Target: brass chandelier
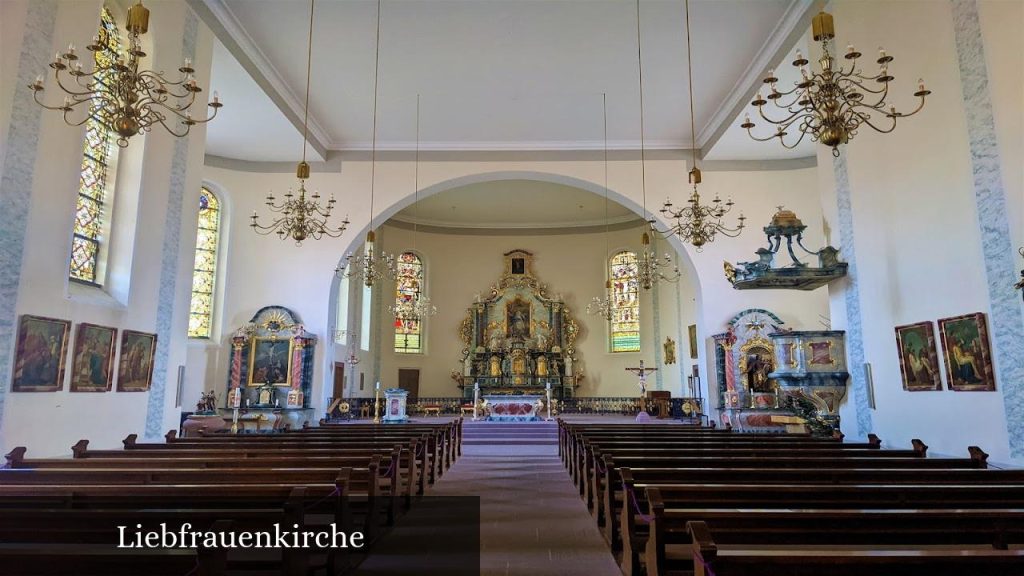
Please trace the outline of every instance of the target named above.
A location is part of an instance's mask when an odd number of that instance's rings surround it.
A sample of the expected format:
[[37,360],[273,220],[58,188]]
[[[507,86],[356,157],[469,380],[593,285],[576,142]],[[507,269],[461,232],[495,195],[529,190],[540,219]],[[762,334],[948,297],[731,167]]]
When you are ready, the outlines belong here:
[[[604,297],[594,297],[585,309],[589,315],[603,316],[606,320],[611,321],[615,305],[611,279],[606,279]],[[609,250],[608,182],[607,125],[607,96],[603,93],[603,122],[604,144],[604,167],[605,195],[604,199],[605,219],[605,246],[604,259],[608,258]]]
[[745,217],[741,212],[736,227],[729,227],[723,221],[723,217],[727,215],[735,204],[730,198],[724,204],[717,194],[710,204],[702,204],[698,186],[701,182],[701,172],[697,165],[697,150],[695,142],[695,132],[692,63],[692,53],[689,11],[689,0],[685,1],[686,20],[688,90],[689,92],[689,108],[691,128],[691,148],[693,165],[688,174],[688,181],[692,186],[692,191],[686,203],[677,208],[667,198],[660,211],[667,219],[674,220],[666,234],[673,234],[694,246],[698,251],[702,251],[704,245],[713,241],[718,234],[734,238],[740,234],[745,225]]
[[[863,124],[881,133],[889,133],[895,129],[897,119],[914,115],[923,108],[926,97],[931,93],[920,78],[915,96],[920,98],[917,108],[908,113],[896,111],[896,107],[886,104],[890,83],[894,78],[887,68],[894,59],[881,48],[876,62],[879,66],[878,74],[866,77],[857,66],[857,60],[863,55],[848,44],[844,59],[849,60],[849,68],[837,63],[832,53],[832,42],[835,36],[833,17],[825,12],[821,12],[812,19],[813,40],[821,42],[822,55],[818,61],[821,71],[810,73],[807,68],[808,61],[799,51],[792,65],[800,71],[801,79],[791,90],[780,92],[777,87],[778,79],[771,69],[763,80],[771,91],[764,98],[760,92],[751,104],[756,107],[760,117],[776,127],[776,133],[763,137],[755,137],[751,129],[756,125],[747,116],[741,125],[755,141],[766,141],[777,138],[785,148],[795,148],[805,136],[832,148],[832,156],[839,157],[839,145],[848,143]],[[770,100],[783,113],[780,119],[771,119],[764,110]],[[799,133],[795,140],[786,138],[794,126]]]
[[338,277],[351,278],[359,278],[367,288],[379,282],[394,280],[397,274],[397,258],[393,255],[376,249],[376,234],[373,229],[373,223],[376,155],[377,117],[379,67],[380,39],[381,1],[378,0],[377,11],[373,109],[371,158],[370,215],[370,229],[367,233],[363,253],[358,255],[348,252],[334,272]]
[[[40,96],[45,89],[43,76],[39,76],[29,87],[37,104],[49,110],[62,111],[64,120],[70,126],[80,126],[90,120],[98,122],[117,136],[117,145],[127,147],[129,138],[141,132],[149,132],[154,125],[160,124],[175,137],[185,137],[194,125],[211,121],[223,105],[215,91],[208,106],[213,111],[206,119],[195,119],[189,110],[202,90],[195,80],[191,61],[187,57],[179,70],[181,77],[176,81],[170,81],[160,72],[139,69],[141,59],[147,55],[141,48],[140,36],[148,32],[149,12],[140,1],[128,10],[126,21],[129,43],[126,56],[118,53],[117,44],[108,38],[111,31],[103,29],[85,49],[94,54],[95,65],[92,71],[85,71],[72,43],[64,53],[58,53],[49,67],[54,70],[54,79],[65,95],[62,105],[52,106],[41,101]],[[85,111],[81,118],[71,118],[75,110]],[[177,120],[176,127],[168,122]]]
[[[641,250],[637,255],[637,268],[638,282],[643,289],[650,290],[654,284],[661,282],[673,282],[678,281],[681,275],[678,267],[669,253],[659,256],[650,248],[651,242],[649,234],[645,231],[642,235],[642,245]],[[644,98],[642,64],[642,51],[640,9],[640,1],[636,0],[636,10],[638,61],[639,105],[640,119],[641,167],[642,213],[646,225],[656,231],[656,221],[653,215],[649,214],[646,209],[646,181],[644,111]]]
[[259,224],[257,210],[252,211],[250,226],[257,234],[265,235],[276,233],[280,239],[292,238],[298,247],[308,238],[318,240],[325,236],[338,237],[345,231],[349,223],[347,217],[343,219],[339,227],[334,228],[327,224],[336,203],[333,194],[325,204],[321,206],[319,193],[315,190],[308,198],[304,182],[310,177],[310,167],[306,160],[306,151],[308,140],[308,121],[312,46],[315,0],[311,0],[309,35],[307,58],[307,75],[303,129],[302,160],[297,164],[296,175],[299,180],[297,195],[290,190],[284,194],[283,200],[279,205],[272,192],[267,195],[265,203],[269,210],[281,216],[267,225]]
[[[425,291],[425,286],[421,284],[417,288],[417,297],[401,297],[393,304],[389,305],[388,312],[404,325],[410,322],[418,322],[424,318],[433,316],[437,314],[437,308],[433,305]],[[414,208],[418,203],[419,134],[420,122],[420,98],[417,94],[416,107],[416,147],[414,165]],[[416,254],[416,243],[418,235],[418,224],[414,214],[413,221],[413,253]],[[396,272],[396,281],[400,275]]]

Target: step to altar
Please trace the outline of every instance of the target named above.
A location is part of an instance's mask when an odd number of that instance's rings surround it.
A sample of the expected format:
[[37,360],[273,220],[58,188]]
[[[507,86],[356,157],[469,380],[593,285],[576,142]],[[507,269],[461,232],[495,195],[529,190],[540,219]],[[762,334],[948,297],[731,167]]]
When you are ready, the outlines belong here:
[[523,445],[537,446],[542,445],[558,445],[558,432],[557,425],[553,422],[540,421],[534,422],[509,422],[465,421],[463,425],[463,445],[494,445],[498,446]]

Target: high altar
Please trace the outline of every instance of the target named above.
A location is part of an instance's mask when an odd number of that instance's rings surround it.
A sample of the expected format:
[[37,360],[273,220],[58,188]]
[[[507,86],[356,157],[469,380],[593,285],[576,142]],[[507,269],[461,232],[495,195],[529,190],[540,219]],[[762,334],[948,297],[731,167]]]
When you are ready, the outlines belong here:
[[583,375],[574,349],[579,326],[560,297],[552,297],[534,275],[532,267],[533,254],[522,250],[514,250],[504,255],[504,273],[486,298],[479,297],[469,310],[459,330],[464,346],[461,372],[452,373],[467,398],[472,398],[474,384],[479,384],[481,395],[544,395],[546,387],[550,385],[553,399],[570,398]]

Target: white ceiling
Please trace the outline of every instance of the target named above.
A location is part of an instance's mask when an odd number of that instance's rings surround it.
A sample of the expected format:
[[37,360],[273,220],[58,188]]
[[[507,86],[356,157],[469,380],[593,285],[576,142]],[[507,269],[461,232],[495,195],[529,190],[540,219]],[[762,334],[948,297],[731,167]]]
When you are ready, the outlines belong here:
[[[640,142],[635,3],[620,0],[384,0],[382,9],[377,134],[378,149],[409,149],[416,138],[416,95],[420,93],[420,138],[424,149],[480,150],[549,149],[593,149],[603,147],[602,93],[607,95],[608,137],[611,147],[636,148]],[[210,154],[248,160],[297,160],[301,139],[285,125],[300,117],[304,84],[309,2],[289,0],[189,0],[237,59],[246,63],[244,69],[221,49],[216,50],[210,87],[219,90],[226,107],[208,129]],[[746,101],[752,82],[779,53],[779,42],[803,24],[814,0],[692,0],[690,9],[693,32],[695,111],[699,148],[722,120],[733,117],[735,104]],[[316,6],[310,108],[313,139],[324,149],[368,149],[372,142],[376,0],[321,0]],[[644,0],[640,3],[644,74],[645,144],[652,148],[688,148],[691,137],[687,107],[686,50],[682,0]],[[757,159],[808,156],[806,151],[778,153],[778,145],[762,144]],[[716,158],[747,158],[752,152],[717,144]]]
[[[575,187],[538,181],[516,180],[504,180],[472,184],[450,189],[421,200],[417,203],[402,210],[391,218],[404,222],[451,228],[513,229],[518,228],[559,228],[601,226],[606,222],[604,197]],[[613,201],[608,201],[608,222],[615,224],[641,220],[635,213]]]

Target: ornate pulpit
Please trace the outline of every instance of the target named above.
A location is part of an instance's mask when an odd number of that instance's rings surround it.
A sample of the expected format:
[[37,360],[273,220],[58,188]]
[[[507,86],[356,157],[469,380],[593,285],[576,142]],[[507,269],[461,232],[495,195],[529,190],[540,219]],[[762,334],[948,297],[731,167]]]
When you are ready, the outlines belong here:
[[560,297],[548,295],[547,289],[533,274],[532,253],[521,250],[514,250],[504,255],[504,273],[486,298],[478,296],[460,327],[460,336],[464,344],[461,372],[452,373],[466,398],[472,398],[475,384],[483,395],[543,395],[549,385],[553,397],[559,400],[570,397],[582,378],[575,343],[580,327]]
[[406,411],[408,391],[400,388],[389,388],[384,391],[385,400],[384,405],[385,412],[382,419],[383,423],[403,423],[408,422]]

